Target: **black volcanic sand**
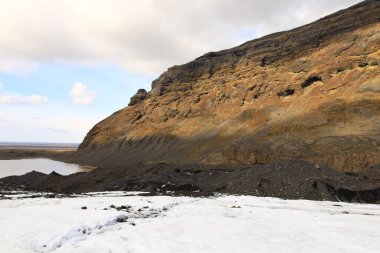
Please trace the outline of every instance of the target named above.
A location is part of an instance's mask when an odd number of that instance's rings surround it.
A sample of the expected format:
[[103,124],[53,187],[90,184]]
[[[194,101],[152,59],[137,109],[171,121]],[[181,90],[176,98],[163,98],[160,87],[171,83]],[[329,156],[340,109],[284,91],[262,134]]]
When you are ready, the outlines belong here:
[[[23,189],[35,191],[49,191],[57,193],[79,193],[95,191],[113,191],[117,190],[128,191],[148,191],[154,194],[176,194],[198,196],[207,196],[217,192],[222,193],[250,195],[268,197],[277,197],[287,199],[299,199],[322,200],[356,202],[380,203],[380,182],[376,180],[370,180],[366,175],[350,175],[337,172],[325,167],[316,165],[300,160],[282,160],[267,164],[257,164],[250,166],[227,166],[187,165],[159,164],[136,164],[124,167],[110,169],[100,168],[88,173],[78,173],[66,176],[60,175],[54,172],[48,175],[34,171],[21,176],[13,176],[0,179],[3,183],[13,185],[22,185]],[[374,167],[371,171],[379,169]]]

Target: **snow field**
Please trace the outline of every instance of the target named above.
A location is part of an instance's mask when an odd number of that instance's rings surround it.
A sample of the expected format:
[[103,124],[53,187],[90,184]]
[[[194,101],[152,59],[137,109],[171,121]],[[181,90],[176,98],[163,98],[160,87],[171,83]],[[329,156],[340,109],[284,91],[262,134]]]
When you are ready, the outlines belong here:
[[302,200],[284,200],[272,198],[261,198],[250,196],[224,196],[204,198],[158,196],[129,196],[121,192],[112,193],[94,193],[74,198],[22,198],[10,200],[0,200],[0,252],[219,252],[364,252],[380,252],[380,236],[378,232],[380,225],[380,206],[376,205],[310,201]]

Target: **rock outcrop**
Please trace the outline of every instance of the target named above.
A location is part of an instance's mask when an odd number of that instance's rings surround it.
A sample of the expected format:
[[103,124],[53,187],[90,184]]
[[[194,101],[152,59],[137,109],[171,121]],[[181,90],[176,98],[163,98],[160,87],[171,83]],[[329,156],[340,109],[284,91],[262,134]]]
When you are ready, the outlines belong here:
[[171,67],[152,83],[152,90],[147,93],[141,90],[132,98],[129,106],[115,113],[99,123],[88,133],[75,156],[76,160],[98,166],[115,167],[137,162],[157,163],[227,165],[267,163],[284,158],[301,159],[328,166],[342,172],[356,172],[380,162],[380,1],[368,0],[309,24],[289,31],[277,33],[253,40],[231,49],[208,53],[184,65]]
[[139,89],[135,95],[131,97],[130,101],[128,105],[131,106],[136,104],[139,103],[146,98],[148,94],[146,90],[144,89]]

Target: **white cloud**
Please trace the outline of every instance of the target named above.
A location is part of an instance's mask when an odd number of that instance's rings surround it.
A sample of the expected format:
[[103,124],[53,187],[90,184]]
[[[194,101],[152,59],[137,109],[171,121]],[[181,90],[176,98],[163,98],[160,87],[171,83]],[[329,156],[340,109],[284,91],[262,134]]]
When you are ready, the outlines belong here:
[[30,96],[21,95],[17,93],[5,94],[1,93],[2,91],[3,85],[0,81],[0,104],[10,104],[8,105],[17,104],[36,105],[46,104],[49,102],[48,97],[44,96],[36,95],[28,95]]
[[27,104],[47,104],[48,102],[48,98],[46,96],[34,95],[30,95],[32,96],[27,96],[26,98]]
[[70,95],[72,99],[72,103],[76,104],[87,105],[92,103],[96,96],[96,93],[90,90],[86,85],[81,82],[76,82],[72,87],[70,91]]
[[131,71],[143,73],[158,73],[175,64],[184,63],[204,53],[234,46],[247,40],[273,32],[292,28],[317,19],[338,10],[359,2],[361,0],[289,0],[285,1],[271,0],[194,0],[190,1],[168,0],[80,0],[53,1],[49,0],[15,0],[11,1],[0,1],[0,72],[23,72],[33,70],[39,63],[59,60],[88,65],[107,63],[117,64]]
[[0,104],[19,104],[36,105],[47,104],[48,102],[48,98],[45,96],[33,95],[29,96],[25,96],[15,93],[11,94],[0,94]]
[[[35,60],[31,59],[26,60],[22,60],[15,58],[9,58],[7,59],[1,59],[0,62],[0,71],[1,73],[12,74],[22,74],[30,72],[38,68],[38,63],[36,62],[32,62]],[[0,41],[1,39],[1,34],[0,36]]]

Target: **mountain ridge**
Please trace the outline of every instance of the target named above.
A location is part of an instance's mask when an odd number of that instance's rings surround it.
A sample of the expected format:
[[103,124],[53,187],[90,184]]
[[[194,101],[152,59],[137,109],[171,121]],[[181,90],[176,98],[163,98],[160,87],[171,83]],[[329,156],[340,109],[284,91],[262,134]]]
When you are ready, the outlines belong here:
[[301,27],[265,36],[245,43],[231,49],[208,53],[186,64],[171,67],[152,83],[152,90],[147,93],[140,91],[130,104],[97,124],[87,135],[72,159],[78,162],[111,168],[133,163],[171,163],[176,164],[197,163],[215,165],[269,163],[283,158],[300,159],[328,166],[338,171],[349,172],[359,172],[369,166],[380,162],[380,104],[379,94],[380,90],[379,64],[380,60],[380,1],[368,0]]

